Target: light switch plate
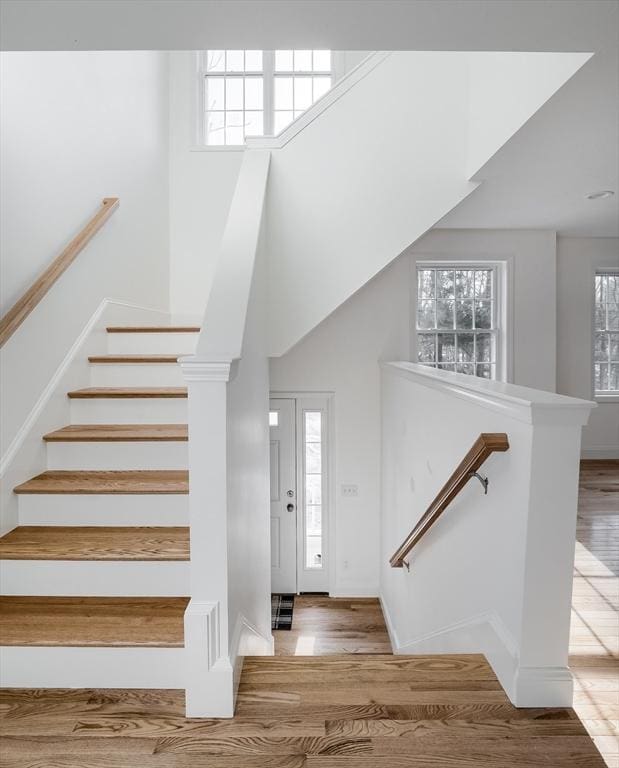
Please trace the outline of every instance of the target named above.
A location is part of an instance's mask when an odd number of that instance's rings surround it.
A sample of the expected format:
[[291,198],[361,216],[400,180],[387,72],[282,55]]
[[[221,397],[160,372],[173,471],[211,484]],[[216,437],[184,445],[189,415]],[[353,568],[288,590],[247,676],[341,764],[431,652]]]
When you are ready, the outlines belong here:
[[358,497],[358,486],[355,484],[343,484],[341,487],[342,497]]

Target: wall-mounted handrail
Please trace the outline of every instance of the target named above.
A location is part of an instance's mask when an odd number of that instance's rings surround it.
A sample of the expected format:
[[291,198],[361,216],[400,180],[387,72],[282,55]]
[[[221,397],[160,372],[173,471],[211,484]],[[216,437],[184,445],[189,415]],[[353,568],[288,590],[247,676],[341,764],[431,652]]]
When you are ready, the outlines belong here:
[[84,227],[71,241],[5,315],[0,320],[0,347],[2,347],[65,271],[112,214],[119,207],[119,198],[104,198],[99,209]]
[[390,559],[391,566],[400,568],[407,564],[405,560],[413,548],[438,519],[448,506],[493,452],[503,452],[509,449],[508,436],[504,433],[481,433],[464,458],[434,499],[424,514],[401,545]]

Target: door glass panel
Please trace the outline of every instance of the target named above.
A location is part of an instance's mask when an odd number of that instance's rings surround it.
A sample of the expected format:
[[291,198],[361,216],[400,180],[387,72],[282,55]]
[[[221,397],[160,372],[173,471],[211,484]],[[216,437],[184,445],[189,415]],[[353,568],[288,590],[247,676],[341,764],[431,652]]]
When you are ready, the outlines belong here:
[[322,468],[322,411],[304,411],[304,505],[304,531],[305,569],[319,569],[323,567],[322,541],[322,485],[323,481]]

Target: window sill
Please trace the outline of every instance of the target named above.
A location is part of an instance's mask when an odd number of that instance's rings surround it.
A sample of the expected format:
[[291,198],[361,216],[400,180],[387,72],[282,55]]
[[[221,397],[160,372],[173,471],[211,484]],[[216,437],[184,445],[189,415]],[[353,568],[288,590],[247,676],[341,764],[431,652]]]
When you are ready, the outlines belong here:
[[607,394],[603,393],[595,393],[594,397],[594,401],[598,403],[619,403],[619,392],[611,392]]
[[240,145],[196,145],[190,146],[189,151],[192,152],[243,152],[247,148],[245,144]]

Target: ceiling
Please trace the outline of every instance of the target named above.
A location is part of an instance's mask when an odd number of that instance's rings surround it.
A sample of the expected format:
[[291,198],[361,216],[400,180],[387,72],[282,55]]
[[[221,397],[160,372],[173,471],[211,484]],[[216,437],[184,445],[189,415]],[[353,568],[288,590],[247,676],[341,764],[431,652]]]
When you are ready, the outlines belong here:
[[[474,177],[485,183],[438,224],[443,227],[528,228],[556,229],[561,234],[588,236],[619,236],[619,0],[403,0],[117,0],[0,0],[0,50],[187,50],[213,48],[326,48],[334,50],[452,50],[587,51],[596,54]],[[615,189],[615,198],[590,202],[585,193],[603,189]]]
[[[562,235],[608,237],[619,237],[619,63],[616,52],[606,51],[593,56],[494,156],[473,178],[484,183],[436,225],[445,228],[516,228],[553,229]],[[614,197],[592,201],[586,198],[587,193],[608,189],[616,191]]]

